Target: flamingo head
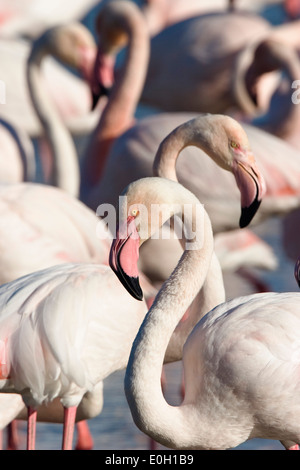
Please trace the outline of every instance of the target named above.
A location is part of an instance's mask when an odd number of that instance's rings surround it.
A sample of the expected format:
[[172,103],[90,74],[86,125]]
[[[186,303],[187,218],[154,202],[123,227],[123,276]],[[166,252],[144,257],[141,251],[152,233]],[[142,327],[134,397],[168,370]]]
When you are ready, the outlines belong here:
[[91,88],[93,101],[93,109],[96,105],[99,98],[103,95],[108,95],[114,82],[114,73],[115,59],[117,54],[128,42],[128,33],[126,24],[123,13],[124,5],[115,1],[104,5],[100,11],[96,20],[96,29],[98,36],[98,51],[94,69],[94,76],[91,84]]
[[239,224],[241,228],[248,226],[252,220],[260,206],[263,197],[266,191],[266,187],[264,179],[258,168],[253,154],[248,145],[244,146],[235,140],[229,140],[229,147],[232,157],[232,171],[241,194],[241,214]]
[[[125,189],[119,200],[118,217],[116,233],[111,247],[109,261],[110,266],[124,286],[133,297],[139,300],[143,300],[143,293],[140,286],[138,268],[139,250],[142,244],[153,235],[158,233],[158,229],[173,215],[177,212],[182,201],[181,192],[183,187],[179,183],[158,177],[148,177],[133,182]],[[183,191],[188,191],[184,187]]]
[[[46,51],[55,57],[64,64],[78,71],[83,78],[88,82],[91,81],[93,69],[96,57],[97,50],[96,43],[92,35],[87,28],[80,23],[73,22],[69,24],[56,26],[46,31],[36,42],[33,47],[33,54],[34,51],[46,49]],[[41,48],[41,44],[44,46]]]
[[183,142],[182,147],[189,145],[197,146],[210,156],[218,166],[232,173],[235,177],[236,183],[241,195],[241,215],[239,223],[241,228],[250,224],[260,205],[263,197],[266,191],[266,187],[264,179],[257,165],[248,140],[247,134],[241,125],[234,119],[225,115],[205,114],[193,119],[178,128],[180,135],[180,127],[185,129],[183,133],[187,135],[187,142]]
[[91,90],[92,96],[92,111],[96,107],[99,100],[101,96],[108,96],[114,82],[114,76],[115,56],[108,53],[106,51],[101,45],[99,45],[94,66],[93,73],[90,83]]
[[139,248],[142,242],[138,229],[140,226],[140,207],[139,198],[131,198],[131,187],[136,184],[132,183],[124,191],[119,201],[119,211],[115,237],[110,250],[109,263],[111,267],[121,282],[131,295],[138,300],[143,300],[143,294],[139,282],[139,275],[137,266],[139,257]]
[[239,223],[241,228],[245,227],[250,224],[260,205],[263,197],[266,191],[266,185],[263,176],[258,167],[245,131],[239,123],[229,116],[215,115],[209,115],[207,117],[208,129],[211,131],[207,133],[208,137],[207,152],[220,167],[233,173],[236,183],[241,195],[241,215]]
[[119,225],[117,229],[116,236],[112,244],[109,260],[109,264],[121,282],[131,295],[138,300],[143,300],[143,294],[139,282],[139,275],[137,267],[137,264],[139,256],[139,248],[140,240],[135,223],[135,216],[132,215],[127,217],[126,221]]

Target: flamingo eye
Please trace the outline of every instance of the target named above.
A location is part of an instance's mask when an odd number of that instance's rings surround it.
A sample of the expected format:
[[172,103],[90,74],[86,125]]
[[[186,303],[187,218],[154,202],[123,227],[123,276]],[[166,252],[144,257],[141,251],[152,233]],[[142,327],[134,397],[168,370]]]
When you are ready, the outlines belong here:
[[137,217],[139,213],[139,210],[138,209],[134,209],[131,211],[131,215],[134,217]]
[[231,142],[230,140],[230,146],[235,149],[239,149],[240,148],[240,144],[232,140]]

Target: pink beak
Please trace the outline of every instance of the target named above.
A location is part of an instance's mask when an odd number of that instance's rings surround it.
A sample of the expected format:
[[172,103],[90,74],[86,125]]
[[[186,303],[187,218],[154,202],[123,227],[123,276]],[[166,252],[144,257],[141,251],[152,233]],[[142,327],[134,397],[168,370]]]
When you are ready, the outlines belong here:
[[80,52],[80,72],[82,76],[87,83],[92,84],[94,67],[96,58],[96,49],[91,47],[81,47]]
[[96,106],[100,97],[104,95],[107,96],[114,82],[114,75],[115,57],[105,52],[99,46],[94,65],[93,76],[91,81],[92,101],[92,108],[93,110]]
[[241,228],[245,227],[250,224],[260,205],[263,197],[266,191],[266,186],[263,178],[254,161],[251,163],[245,163],[237,162],[234,164],[233,171],[237,185],[241,193],[241,201],[242,211],[239,224]]
[[138,300],[143,300],[143,293],[140,286],[137,264],[139,256],[139,236],[136,229],[134,218],[135,217],[129,216],[126,222],[118,228],[116,236],[111,247],[109,261],[110,266],[129,293]]

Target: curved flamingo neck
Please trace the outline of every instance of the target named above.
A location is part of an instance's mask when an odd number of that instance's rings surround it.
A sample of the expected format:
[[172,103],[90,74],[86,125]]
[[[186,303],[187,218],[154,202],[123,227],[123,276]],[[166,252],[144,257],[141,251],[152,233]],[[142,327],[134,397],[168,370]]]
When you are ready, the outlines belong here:
[[49,53],[48,49],[46,35],[43,38],[37,41],[34,46],[29,57],[27,65],[27,78],[29,90],[33,104],[50,144],[53,159],[51,184],[52,184],[65,190],[69,193],[77,197],[79,193],[80,177],[77,153],[72,138],[49,96],[41,76],[41,64],[43,59]]
[[[194,423],[192,407],[183,404],[177,407],[171,406],[167,403],[162,393],[160,382],[163,362],[168,343],[177,324],[180,320],[204,283],[210,266],[213,249],[213,238],[210,220],[203,207],[203,220],[201,224],[203,247],[193,250],[185,250],[178,264],[173,273],[160,290],[142,325],[133,345],[125,377],[125,392],[135,422],[139,428],[168,447],[180,446],[182,448],[190,448],[192,437],[201,435],[201,429],[193,429]],[[185,222],[192,225],[192,221],[185,218]]]
[[[179,126],[166,137],[161,143],[154,159],[153,170],[154,175],[177,181],[176,168],[176,163],[180,153],[185,147],[192,146],[198,147],[214,160],[216,164],[229,171],[229,167],[220,159],[220,151],[218,147],[221,144],[215,132],[213,132],[209,124],[209,119],[207,115],[203,115],[203,119],[199,116]],[[213,118],[216,122],[218,116],[214,114]],[[213,135],[215,139],[211,139]]]
[[183,347],[186,340],[194,327],[204,315],[218,305],[226,300],[224,284],[222,272],[219,261],[214,252],[213,254],[211,263],[204,283],[188,310],[188,311],[176,327],[168,344],[164,360],[164,363],[173,362],[181,360],[183,355]]
[[119,73],[115,84],[110,94],[108,102],[92,135],[85,153],[82,169],[85,176],[83,183],[86,187],[85,190],[100,183],[103,170],[113,142],[129,128],[133,125],[135,111],[141,94],[145,79],[149,57],[149,39],[142,15],[139,13],[135,15],[125,16],[123,23],[124,29],[128,36],[128,43],[126,56],[124,65]]
[[[299,105],[294,103],[291,95],[295,89],[292,88],[293,82],[298,82],[300,75],[300,62],[296,52],[292,51],[292,56],[287,52],[286,56],[282,59],[282,67],[285,72],[287,82],[283,86],[283,91],[279,90],[276,93],[270,104],[268,112],[264,115],[253,120],[252,124],[280,137],[288,141],[295,136],[298,141],[299,126],[300,124],[300,110]],[[300,95],[297,92],[297,97]]]

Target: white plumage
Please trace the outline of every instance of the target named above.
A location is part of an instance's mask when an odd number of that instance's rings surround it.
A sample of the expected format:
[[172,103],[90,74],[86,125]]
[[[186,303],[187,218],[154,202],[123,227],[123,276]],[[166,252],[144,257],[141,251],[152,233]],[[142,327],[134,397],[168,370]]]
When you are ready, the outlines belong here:
[[[109,267],[103,265],[85,264],[64,264],[33,273],[0,287],[0,339],[3,346],[0,361],[2,365],[0,387],[2,392],[16,392],[21,394],[26,405],[34,408],[59,398],[65,408],[79,406],[76,419],[90,418],[101,412],[102,402],[101,388],[103,379],[113,372],[126,366],[132,342],[147,309],[144,303],[132,299],[119,283]],[[49,414],[48,420],[57,421],[57,414]],[[60,411],[60,421],[63,421],[63,407]],[[80,404],[84,396],[84,404]]]

